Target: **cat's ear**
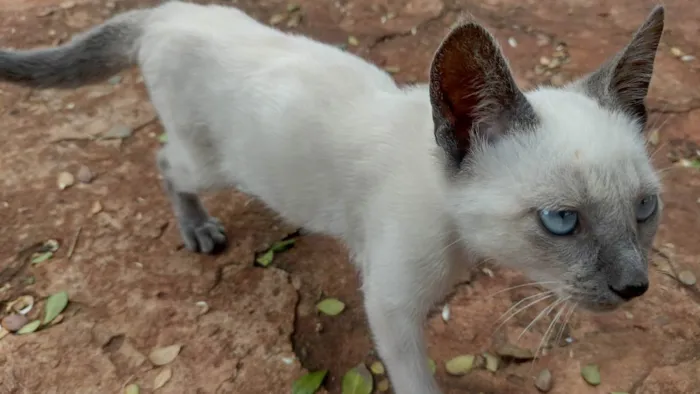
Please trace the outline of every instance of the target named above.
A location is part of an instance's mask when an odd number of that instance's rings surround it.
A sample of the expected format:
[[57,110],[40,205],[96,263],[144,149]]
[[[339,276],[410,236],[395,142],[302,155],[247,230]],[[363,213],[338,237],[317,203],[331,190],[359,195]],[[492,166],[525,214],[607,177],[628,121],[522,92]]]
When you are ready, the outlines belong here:
[[664,27],[664,6],[656,6],[636,32],[628,45],[613,58],[583,81],[583,87],[603,105],[612,108],[623,111],[638,120],[643,126],[647,123],[647,113],[644,101],[647,95],[652,76],[655,58]]
[[436,142],[447,154],[453,165],[458,166],[469,152],[475,138],[484,138],[490,140],[508,131],[519,118],[534,119],[535,115],[524,95],[517,86],[504,56],[496,40],[486,29],[471,20],[453,29],[443,42],[435,54],[431,68],[430,79],[430,96],[432,107]]

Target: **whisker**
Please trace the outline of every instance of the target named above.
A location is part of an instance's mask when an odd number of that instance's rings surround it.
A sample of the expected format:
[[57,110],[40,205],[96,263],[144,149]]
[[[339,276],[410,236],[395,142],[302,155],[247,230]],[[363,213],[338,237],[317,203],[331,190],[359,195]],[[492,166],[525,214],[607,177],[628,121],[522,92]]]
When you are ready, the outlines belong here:
[[542,317],[546,315],[550,312],[565,299],[561,298],[559,298],[556,300],[547,307],[542,310],[526,327],[521,333],[518,338],[517,341],[519,341],[526,332]]
[[569,320],[572,316],[574,311],[579,303],[574,303],[564,316],[563,323],[560,328],[559,332],[557,336],[556,343],[559,344],[561,340]]
[[[556,295],[553,290],[549,292],[536,294],[540,297],[529,303],[523,307],[518,309],[510,314],[508,317],[501,321],[494,331],[496,332],[506,323],[511,319],[523,311],[534,305],[551,297]],[[501,316],[498,320],[501,320],[511,310],[529,298],[531,298],[534,296],[530,296],[520,301],[513,306]]]
[[524,287],[545,285],[546,284],[554,284],[561,283],[558,281],[545,281],[541,282],[535,282],[527,283],[510,287],[503,289],[502,289],[486,296],[490,298],[501,293],[516,289]]
[[[553,328],[556,322],[557,322],[565,308],[560,308],[560,309],[555,316],[545,332],[541,341],[534,355],[533,361],[531,365],[531,371],[534,367],[535,362],[543,347],[548,341]],[[565,304],[572,297],[568,296],[570,297],[563,298],[562,300]]]

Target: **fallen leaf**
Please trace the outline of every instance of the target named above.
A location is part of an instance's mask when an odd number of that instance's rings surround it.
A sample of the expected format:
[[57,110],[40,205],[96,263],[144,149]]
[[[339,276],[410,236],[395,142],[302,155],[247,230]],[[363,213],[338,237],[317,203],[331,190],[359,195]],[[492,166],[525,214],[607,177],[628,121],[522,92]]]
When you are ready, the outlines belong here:
[[127,385],[125,389],[125,394],[140,394],[140,389],[138,385],[134,383]]
[[101,139],[125,139],[131,136],[133,132],[133,128],[123,124],[116,124],[106,132],[102,134]]
[[380,392],[386,392],[389,390],[390,384],[389,380],[385,378],[378,382],[377,386],[377,390]]
[[529,349],[522,348],[512,344],[507,343],[497,348],[495,353],[499,356],[505,358],[509,358],[515,360],[521,361],[525,361],[534,359],[534,353]]
[[547,369],[543,369],[538,375],[535,380],[534,384],[536,388],[540,391],[545,393],[550,391],[552,387],[552,377],[551,372]]
[[36,253],[32,255],[31,263],[34,264],[38,264],[47,261],[53,257],[53,252],[48,251],[46,252],[40,253]]
[[8,304],[6,308],[6,312],[13,311],[20,314],[25,315],[33,308],[34,302],[34,298],[30,295],[23,295]]
[[287,240],[276,242],[271,246],[270,250],[274,253],[279,253],[287,250],[294,246],[296,240],[293,238]]
[[257,258],[256,259],[256,263],[263,267],[265,267],[269,266],[272,262],[274,258],[274,251],[270,250],[268,250]]
[[342,394],[371,394],[373,387],[373,379],[371,374],[364,364],[359,364],[359,365],[347,372],[342,380]]
[[660,138],[658,129],[657,129],[650,131],[648,138],[649,143],[655,146],[658,145]]
[[326,298],[317,304],[317,309],[321,312],[329,316],[335,316],[341,313],[345,308],[345,304],[337,299],[335,298]]
[[181,350],[182,346],[178,344],[174,344],[169,346],[157,348],[150,353],[148,357],[153,364],[157,366],[162,366],[171,363],[177,356]]
[[464,375],[471,371],[474,365],[475,356],[471,355],[462,355],[454,358],[446,362],[445,365],[446,370],[450,375],[459,376]]
[[348,44],[353,46],[357,46],[359,45],[359,41],[356,37],[352,36],[348,36]]
[[19,330],[23,327],[28,323],[28,319],[25,315],[17,314],[12,314],[3,318],[0,322],[0,326],[6,330],[10,332],[15,332]]
[[428,361],[428,365],[433,375],[434,374],[435,374],[437,367],[437,365],[433,359],[428,358],[427,363]]
[[32,333],[36,331],[39,327],[41,324],[41,320],[37,319],[25,325],[20,329],[17,332],[17,334],[22,335]]
[[683,270],[678,273],[678,280],[683,284],[687,286],[692,286],[696,284],[696,278],[694,274],[691,271],[687,270]]
[[57,178],[57,185],[61,191],[73,185],[75,181],[74,177],[71,173],[67,172],[60,172]]
[[292,386],[292,394],[313,394],[317,392],[324,380],[327,374],[328,370],[321,370],[319,371],[311,372],[301,377],[294,382]]
[[589,384],[593,386],[598,386],[601,382],[601,378],[599,368],[596,364],[589,364],[584,366],[581,370],[581,374],[584,380]]
[[486,363],[486,369],[491,372],[495,373],[498,369],[500,361],[498,357],[492,354],[488,353],[483,353],[484,358]]
[[43,324],[47,324],[53,321],[66,307],[68,303],[68,295],[66,291],[61,292],[50,295],[47,301],[45,309],[45,314]]
[[277,14],[273,14],[269,20],[269,24],[273,26],[277,25],[286,19],[287,16],[285,14],[279,13]]
[[383,364],[379,361],[376,361],[370,365],[370,369],[373,374],[378,375],[383,375],[385,372],[385,368]]
[[156,390],[162,387],[169,381],[172,376],[172,369],[169,367],[164,367],[156,376],[154,379],[153,389]]

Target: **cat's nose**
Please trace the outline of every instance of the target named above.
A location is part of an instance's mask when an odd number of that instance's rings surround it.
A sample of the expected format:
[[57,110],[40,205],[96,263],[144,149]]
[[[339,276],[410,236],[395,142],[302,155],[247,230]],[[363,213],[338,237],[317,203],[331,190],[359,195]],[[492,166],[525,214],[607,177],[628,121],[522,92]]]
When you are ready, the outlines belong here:
[[627,301],[640,296],[644,294],[648,289],[649,285],[648,281],[645,280],[634,284],[627,284],[619,288],[615,286],[609,286],[610,290],[623,299]]

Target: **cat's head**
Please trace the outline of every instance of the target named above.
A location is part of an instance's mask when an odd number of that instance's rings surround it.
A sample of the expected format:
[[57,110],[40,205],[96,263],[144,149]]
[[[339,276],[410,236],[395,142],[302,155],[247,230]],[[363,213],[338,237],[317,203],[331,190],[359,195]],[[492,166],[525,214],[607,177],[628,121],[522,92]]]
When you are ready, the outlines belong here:
[[436,140],[444,155],[450,180],[450,210],[469,249],[479,258],[491,259],[522,271],[534,280],[590,310],[611,309],[645,292],[648,286],[648,253],[657,229],[662,207],[660,181],[650,162],[643,135],[647,114],[644,102],[651,78],[656,51],[663,31],[664,9],[656,7],[625,48],[597,71],[563,88],[542,88],[525,93],[518,88],[497,42],[484,28],[473,22],[462,24],[451,32],[436,53],[431,70],[430,89]]

